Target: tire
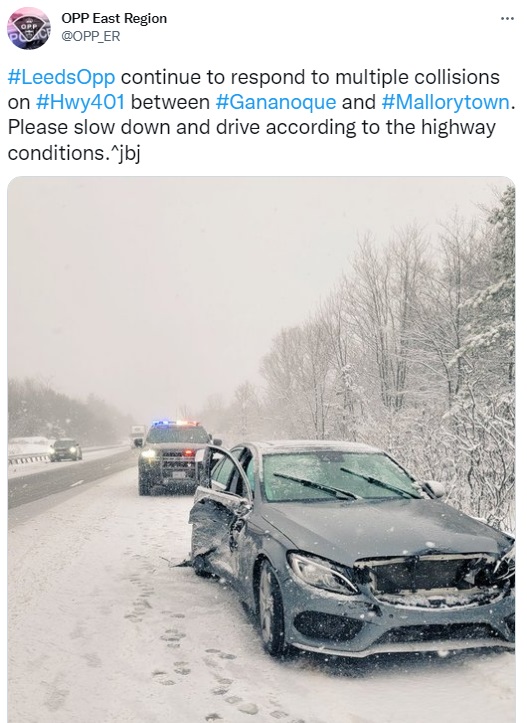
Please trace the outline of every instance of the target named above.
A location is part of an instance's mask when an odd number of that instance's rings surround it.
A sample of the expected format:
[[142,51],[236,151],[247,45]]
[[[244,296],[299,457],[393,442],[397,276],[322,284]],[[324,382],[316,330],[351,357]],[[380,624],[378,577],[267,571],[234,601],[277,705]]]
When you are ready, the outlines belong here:
[[142,496],[150,495],[151,493],[151,485],[149,481],[144,479],[140,476],[139,475],[138,486],[139,495]]
[[287,652],[287,646],[285,642],[284,619],[284,610],[282,598],[278,582],[271,564],[266,559],[262,565],[260,571],[258,590],[258,613],[260,628],[264,649],[273,657],[284,656]]

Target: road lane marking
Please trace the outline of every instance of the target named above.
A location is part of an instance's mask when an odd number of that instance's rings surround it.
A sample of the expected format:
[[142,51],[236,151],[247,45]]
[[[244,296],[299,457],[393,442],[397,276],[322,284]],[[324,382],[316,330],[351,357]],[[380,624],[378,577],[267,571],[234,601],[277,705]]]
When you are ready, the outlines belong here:
[[80,480],[76,482],[71,484],[70,487],[78,486],[79,485],[83,483],[84,481],[85,480]]

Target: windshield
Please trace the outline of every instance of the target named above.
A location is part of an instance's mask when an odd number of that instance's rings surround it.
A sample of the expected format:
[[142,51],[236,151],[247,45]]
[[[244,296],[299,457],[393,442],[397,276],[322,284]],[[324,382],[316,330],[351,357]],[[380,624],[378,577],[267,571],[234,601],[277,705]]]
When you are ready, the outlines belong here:
[[199,444],[201,443],[205,444],[209,441],[209,437],[204,428],[202,427],[161,426],[150,429],[145,442],[154,444],[167,443]]
[[[294,479],[307,480],[321,486],[325,486],[349,493],[359,499],[420,497],[415,483],[407,473],[386,455],[382,453],[354,453],[327,450],[290,454],[270,454],[263,457],[263,477],[265,498],[269,501],[300,501],[330,499],[335,499],[335,494],[320,488],[300,483]],[[377,480],[388,485],[385,487],[369,480]]]
[[57,440],[53,446],[56,448],[67,448],[65,447],[75,446],[76,444],[75,440],[71,439],[65,439],[61,440]]

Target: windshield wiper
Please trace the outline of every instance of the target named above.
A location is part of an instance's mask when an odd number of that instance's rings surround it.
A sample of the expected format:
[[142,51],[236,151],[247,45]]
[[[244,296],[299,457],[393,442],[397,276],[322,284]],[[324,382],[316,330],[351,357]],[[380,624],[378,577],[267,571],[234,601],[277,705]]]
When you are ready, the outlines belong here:
[[344,497],[356,500],[361,498],[359,496],[349,491],[324,485],[319,483],[282,473],[273,473],[273,476],[297,482],[303,486],[310,487],[331,493],[336,497],[339,495],[343,495]]
[[418,498],[418,496],[396,486],[373,477],[364,475],[349,469],[345,467],[340,467],[340,470],[345,472],[359,477],[365,480],[370,483],[388,490],[390,490],[398,494],[414,499]]

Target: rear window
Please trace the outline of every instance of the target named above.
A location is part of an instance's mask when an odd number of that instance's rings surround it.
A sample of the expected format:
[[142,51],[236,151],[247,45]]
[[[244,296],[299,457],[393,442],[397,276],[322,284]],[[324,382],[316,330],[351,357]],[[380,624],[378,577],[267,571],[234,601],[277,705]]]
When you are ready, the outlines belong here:
[[147,443],[161,444],[162,443],[181,443],[185,444],[200,443],[207,443],[209,440],[209,436],[203,427],[185,427],[177,426],[163,427],[159,426],[149,430],[146,440]]

